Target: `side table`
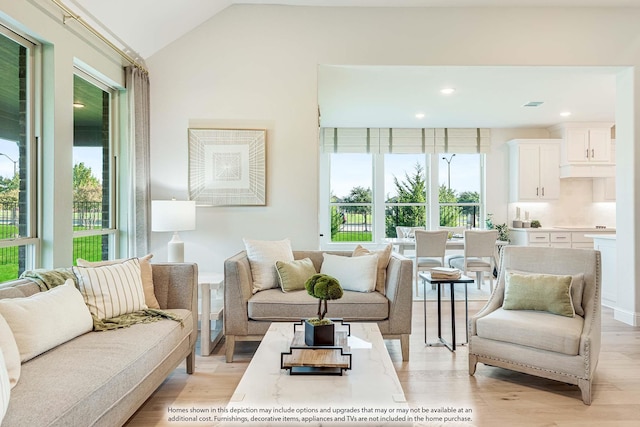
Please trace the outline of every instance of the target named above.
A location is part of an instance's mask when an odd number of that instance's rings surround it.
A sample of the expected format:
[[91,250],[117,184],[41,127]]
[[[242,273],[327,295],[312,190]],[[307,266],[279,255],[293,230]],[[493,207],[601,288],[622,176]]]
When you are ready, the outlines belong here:
[[[452,352],[456,350],[455,314],[455,302],[454,285],[460,283],[464,284],[465,294],[465,326],[467,340],[468,342],[468,298],[467,285],[474,282],[473,278],[463,275],[458,279],[432,279],[430,272],[420,272],[418,276],[422,279],[423,287],[423,297],[424,319],[425,324],[424,335],[425,344],[431,346],[444,345]],[[437,285],[438,325],[438,336],[439,342],[435,343],[427,343],[426,298],[426,283]],[[441,309],[441,285],[450,284],[451,304],[451,319],[452,339],[451,343],[447,342],[442,336]]]
[[[198,279],[201,298],[200,302],[201,308],[200,314],[201,340],[201,356],[209,356],[223,335],[223,329],[224,283],[224,275],[221,273],[200,273]],[[212,320],[214,324],[213,330],[211,327]]]

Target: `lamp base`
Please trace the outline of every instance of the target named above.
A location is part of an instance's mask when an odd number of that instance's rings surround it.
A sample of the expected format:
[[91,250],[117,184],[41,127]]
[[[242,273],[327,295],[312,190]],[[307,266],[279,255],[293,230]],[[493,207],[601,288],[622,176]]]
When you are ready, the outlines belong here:
[[175,263],[180,263],[184,262],[184,242],[180,238],[176,231],[173,235],[172,240],[168,244],[168,262]]

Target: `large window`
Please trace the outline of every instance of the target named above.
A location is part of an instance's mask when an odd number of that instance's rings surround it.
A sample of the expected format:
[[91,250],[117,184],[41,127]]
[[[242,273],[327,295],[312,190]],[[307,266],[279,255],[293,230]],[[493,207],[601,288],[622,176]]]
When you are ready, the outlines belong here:
[[82,258],[91,261],[109,260],[109,254],[115,246],[115,229],[113,200],[112,151],[112,134],[111,127],[112,107],[112,90],[81,71],[77,71],[74,77],[74,132],[73,155],[73,226],[74,230],[73,249],[73,259]]
[[387,237],[396,237],[396,226],[424,227],[431,230],[441,226],[463,226],[467,228],[482,227],[484,170],[482,166],[488,141],[481,139],[481,130],[457,130],[464,137],[456,138],[456,130],[445,130],[443,138],[438,137],[439,129],[346,129],[324,128],[321,133],[321,179],[320,204],[323,213],[320,218],[321,244],[324,248],[343,242],[380,242]]
[[33,194],[32,186],[34,182],[32,162],[33,143],[34,73],[34,58],[36,46],[27,40],[0,26],[0,282],[17,278],[25,270],[31,268],[35,265],[36,248],[38,243],[35,230]]

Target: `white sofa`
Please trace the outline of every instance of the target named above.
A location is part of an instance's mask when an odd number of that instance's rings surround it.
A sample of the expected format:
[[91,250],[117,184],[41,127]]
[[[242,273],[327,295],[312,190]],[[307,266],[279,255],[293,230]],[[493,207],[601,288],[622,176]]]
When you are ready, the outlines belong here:
[[[177,366],[186,359],[186,371],[193,374],[195,359],[195,347],[197,334],[197,264],[153,264],[153,280],[155,295],[161,308],[182,318],[182,323],[167,319],[151,323],[137,324],[127,328],[98,332],[88,332],[62,344],[22,364],[18,383],[11,389],[8,410],[2,422],[2,427],[45,426],[101,426],[110,427],[123,425]],[[25,297],[41,291],[38,285],[28,279],[21,279],[0,284],[0,298]]]

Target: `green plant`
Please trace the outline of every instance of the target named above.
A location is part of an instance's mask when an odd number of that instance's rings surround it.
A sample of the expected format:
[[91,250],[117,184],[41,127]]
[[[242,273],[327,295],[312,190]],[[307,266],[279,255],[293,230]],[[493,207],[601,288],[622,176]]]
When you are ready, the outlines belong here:
[[[305,283],[305,288],[310,296],[319,299],[317,319],[309,319],[309,321],[315,325],[320,324],[326,324],[331,322],[324,318],[327,312],[327,301],[330,300],[340,299],[343,295],[343,290],[338,280],[334,277],[324,274],[315,274],[308,279]],[[324,308],[321,306],[324,300]]]
[[531,227],[534,228],[540,228],[541,226],[541,224],[539,220],[532,220],[531,223]]
[[498,239],[502,241],[505,241],[510,242],[509,231],[508,227],[506,223],[502,224],[493,225],[495,229],[498,230]]

